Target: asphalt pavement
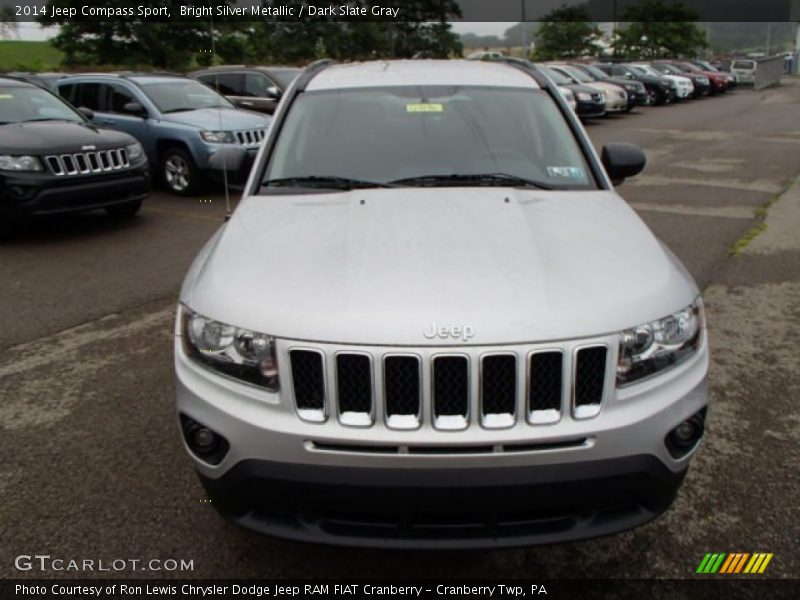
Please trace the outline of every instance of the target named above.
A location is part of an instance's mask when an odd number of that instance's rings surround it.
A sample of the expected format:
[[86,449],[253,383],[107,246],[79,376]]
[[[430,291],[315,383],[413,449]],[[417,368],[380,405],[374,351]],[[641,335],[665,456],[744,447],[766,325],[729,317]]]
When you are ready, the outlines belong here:
[[748,89],[675,106],[642,108],[629,115],[599,120],[586,127],[595,144],[626,140],[641,145],[649,156],[646,172],[618,188],[656,235],[676,253],[704,289],[713,352],[711,378],[714,401],[709,432],[674,506],[659,519],[631,532],[586,542],[512,550],[469,552],[393,552],[334,548],[281,541],[239,529],[223,521],[206,501],[179,440],[173,406],[172,325],[178,288],[191,259],[222,222],[226,205],[218,190],[198,198],[178,198],[156,191],[135,220],[114,223],[100,213],[40,220],[0,244],[0,536],[0,574],[4,577],[93,576],[93,572],[18,571],[14,563],[18,555],[46,554],[65,559],[192,560],[192,571],[143,572],[134,566],[114,574],[125,576],[253,577],[602,577],[691,577],[706,552],[774,552],[768,573],[775,578],[800,575],[800,450],[800,410],[800,184],[792,184],[800,173],[800,80],[790,80],[780,87],[757,92]]

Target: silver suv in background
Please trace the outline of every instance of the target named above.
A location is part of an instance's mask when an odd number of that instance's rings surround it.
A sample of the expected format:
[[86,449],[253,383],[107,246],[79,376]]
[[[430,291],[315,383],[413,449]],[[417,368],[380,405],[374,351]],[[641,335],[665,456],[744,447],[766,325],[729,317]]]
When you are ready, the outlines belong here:
[[[680,262],[656,238],[612,187],[644,168],[644,154],[629,144],[608,144],[598,156],[573,111],[539,68],[499,62],[415,60],[311,65],[287,90],[236,211],[199,252],[184,281],[177,312],[174,353],[178,417],[186,449],[215,508],[236,523],[268,534],[336,544],[441,548],[533,544],[578,539],[621,531],[651,520],[671,505],[703,433],[707,407],[708,344],[699,290]],[[231,150],[211,160],[235,167],[243,151]]]

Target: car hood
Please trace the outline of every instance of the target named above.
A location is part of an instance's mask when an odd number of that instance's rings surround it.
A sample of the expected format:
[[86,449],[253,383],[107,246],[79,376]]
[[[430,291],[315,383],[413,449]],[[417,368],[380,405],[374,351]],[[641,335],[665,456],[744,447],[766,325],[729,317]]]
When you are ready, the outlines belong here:
[[217,131],[229,131],[267,128],[271,120],[270,117],[249,111],[226,108],[207,108],[166,114],[162,115],[161,120],[196,127],[202,129]]
[[135,139],[124,132],[98,128],[90,125],[63,121],[37,121],[39,122],[13,123],[0,126],[0,154],[7,153],[18,155],[28,154],[33,155],[80,152],[86,146],[94,146],[97,150],[116,148],[135,143]]
[[625,90],[619,85],[618,85],[604,81],[594,81],[585,85],[592,87],[596,89],[606,91],[611,94],[615,94],[619,92]]
[[669,74],[665,74],[663,77],[677,83],[683,83],[684,85],[693,83],[693,80],[689,77],[675,75]]
[[643,84],[637,80],[624,78],[609,78],[603,81],[605,81],[620,87],[632,86],[637,89],[644,89]]
[[582,93],[595,94],[601,91],[597,89],[584,84],[565,84],[563,87],[569,88],[575,94]]
[[284,338],[359,344],[394,344],[418,346],[432,343],[422,335],[433,324],[450,327],[472,325],[475,335],[471,343],[480,345],[576,338],[613,332],[664,316],[691,303],[698,291],[690,276],[619,196],[610,191],[530,191],[507,188],[405,188],[305,195],[258,196],[245,199],[223,230],[198,258],[182,288],[182,301],[198,312],[215,319]]

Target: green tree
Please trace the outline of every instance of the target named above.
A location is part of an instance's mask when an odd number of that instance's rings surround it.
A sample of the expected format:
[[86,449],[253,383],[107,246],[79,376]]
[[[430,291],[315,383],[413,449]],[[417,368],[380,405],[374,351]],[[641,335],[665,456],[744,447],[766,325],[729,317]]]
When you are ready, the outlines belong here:
[[[295,17],[254,23],[248,54],[250,61],[295,64],[307,62],[319,57],[319,48],[324,48],[327,57],[339,60],[361,60],[420,56],[431,57],[445,57],[462,52],[460,38],[452,32],[448,20],[461,14],[458,4],[452,0],[410,0],[401,4],[401,21],[335,21],[336,17],[315,18],[298,21]],[[280,5],[298,8],[300,1],[281,1]],[[374,2],[361,1],[349,3],[369,7]],[[264,6],[277,5],[276,0],[261,0]]]
[[624,8],[620,19],[628,24],[620,29],[614,44],[615,54],[632,58],[652,58],[694,56],[698,50],[707,47],[706,35],[696,24],[697,14],[681,2],[676,2],[661,0],[641,0],[637,3]]
[[[184,21],[161,22],[134,17],[84,20],[61,17],[40,17],[39,22],[44,25],[60,25],[59,32],[51,44],[65,53],[64,63],[68,65],[83,65],[151,66],[161,69],[181,70],[198,63],[207,63],[211,61],[212,34],[218,51],[223,59],[242,50],[242,41],[238,34],[244,25],[239,22],[216,19],[212,27],[210,21],[203,19]],[[171,6],[173,16],[179,11],[180,2],[172,0],[140,0],[137,5],[153,7]],[[86,3],[82,0],[48,0],[48,14],[52,14],[50,6],[75,7],[80,15],[80,7]],[[129,0],[106,0],[102,6],[113,8],[131,8]],[[218,4],[216,0],[196,0],[194,6]]]
[[1,8],[0,9],[0,39],[11,39],[15,38],[19,39],[19,30],[14,9],[10,6],[6,6]]
[[595,43],[601,35],[599,28],[594,24],[590,22],[590,16],[585,5],[569,6],[564,5],[552,11],[545,16],[540,24],[535,38],[536,46],[534,56],[540,60],[575,57],[594,54],[596,50]]

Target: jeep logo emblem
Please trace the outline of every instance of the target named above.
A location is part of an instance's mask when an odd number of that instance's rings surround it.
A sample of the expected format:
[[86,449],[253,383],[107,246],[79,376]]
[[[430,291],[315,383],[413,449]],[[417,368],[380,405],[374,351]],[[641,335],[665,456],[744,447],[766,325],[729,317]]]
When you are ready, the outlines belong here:
[[435,339],[435,338],[460,340],[466,342],[475,336],[475,327],[471,325],[457,326],[438,326],[436,322],[432,322],[429,328],[423,331],[423,336],[428,339]]

